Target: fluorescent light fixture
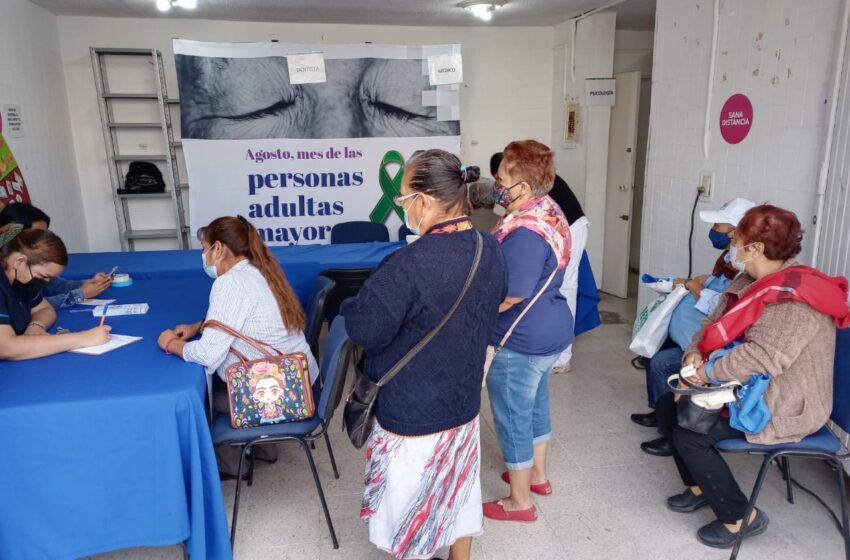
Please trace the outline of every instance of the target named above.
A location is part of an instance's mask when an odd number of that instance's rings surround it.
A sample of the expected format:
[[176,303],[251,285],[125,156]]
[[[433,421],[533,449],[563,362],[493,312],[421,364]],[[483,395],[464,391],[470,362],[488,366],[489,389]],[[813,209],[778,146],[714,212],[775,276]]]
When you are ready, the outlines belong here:
[[493,12],[503,7],[507,2],[507,0],[487,2],[476,0],[468,0],[458,4],[458,6],[470,12],[474,16],[484,21],[491,21]]
[[197,0],[156,0],[156,6],[160,11],[165,12],[169,11],[174,6],[189,10],[194,10],[197,6]]

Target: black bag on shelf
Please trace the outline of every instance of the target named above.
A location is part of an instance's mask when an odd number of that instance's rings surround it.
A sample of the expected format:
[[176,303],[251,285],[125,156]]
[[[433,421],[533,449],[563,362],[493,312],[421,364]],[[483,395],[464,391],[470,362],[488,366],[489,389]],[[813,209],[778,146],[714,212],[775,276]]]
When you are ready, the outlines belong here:
[[165,184],[161,173],[159,169],[154,163],[145,161],[134,161],[130,163],[125,180],[124,188],[117,190],[118,194],[138,194],[161,193],[165,191]]

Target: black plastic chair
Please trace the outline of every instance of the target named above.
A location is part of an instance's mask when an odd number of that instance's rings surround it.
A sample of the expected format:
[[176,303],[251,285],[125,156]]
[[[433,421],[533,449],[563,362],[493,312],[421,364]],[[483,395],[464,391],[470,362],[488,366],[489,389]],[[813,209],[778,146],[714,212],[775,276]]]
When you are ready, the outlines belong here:
[[[722,451],[763,455],[764,458],[745,513],[739,534],[729,560],[736,560],[741,546],[743,534],[750,516],[754,508],[769,467],[777,459],[786,482],[787,496],[789,503],[793,503],[792,482],[788,457],[798,457],[822,459],[830,463],[837,471],[837,482],[842,508],[842,521],[827,507],[832,515],[845,541],[845,559],[850,560],[850,519],[848,519],[848,498],[845,486],[843,462],[850,459],[850,453],[840,454],[841,444],[838,439],[826,426],[822,429],[797,443],[770,445],[751,444],[744,438],[724,440],[717,443],[716,448]],[[834,369],[833,409],[830,419],[845,432],[850,432],[850,329],[839,329],[837,335]]]
[[328,321],[332,321],[338,314],[341,303],[346,299],[357,295],[367,279],[371,276],[375,269],[373,268],[359,268],[355,269],[325,269],[319,275],[332,279],[336,285],[329,295],[325,307],[325,317]]
[[404,241],[408,235],[415,235],[406,225],[402,224],[399,228],[398,233],[398,237],[399,241]]
[[389,233],[385,224],[366,221],[352,221],[337,224],[332,227],[331,234],[331,244],[363,243],[370,242],[389,242]]
[[326,276],[318,275],[314,281],[309,298],[306,312],[307,318],[307,324],[305,330],[305,337],[316,360],[320,359],[319,339],[324,322],[326,305],[328,297],[336,284],[334,280]]
[[[314,389],[317,402],[315,417],[303,421],[275,424],[249,428],[235,429],[231,427],[229,415],[219,414],[213,422],[212,437],[215,445],[226,444],[242,448],[238,472],[242,473],[244,464],[255,445],[295,441],[305,453],[317,490],[334,548],[339,546],[321,483],[309,443],[321,437],[328,441],[327,432],[332,417],[341,399],[352,348],[352,344],[345,330],[344,318],[338,317],[331,326],[320,371],[323,389]],[[231,548],[235,544],[242,479],[237,475],[231,530]],[[339,478],[338,469],[330,446],[329,452],[335,478]],[[248,472],[249,484],[252,473]]]

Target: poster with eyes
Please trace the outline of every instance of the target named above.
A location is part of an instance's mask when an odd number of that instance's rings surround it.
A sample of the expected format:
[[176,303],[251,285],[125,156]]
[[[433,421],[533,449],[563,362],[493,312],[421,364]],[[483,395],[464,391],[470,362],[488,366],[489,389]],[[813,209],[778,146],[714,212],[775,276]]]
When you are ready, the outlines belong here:
[[2,132],[3,125],[2,120],[2,116],[0,116],[0,207],[4,206],[13,202],[30,202],[27,186],[22,175],[22,173],[8,143],[4,138]]
[[[190,186],[190,225],[193,230],[222,215],[240,214],[250,219],[269,245],[329,243],[332,225],[341,222],[367,220],[386,224],[394,240],[403,214],[391,201],[399,192],[405,161],[417,150],[437,148],[460,153],[460,84],[430,85],[427,58],[440,55],[460,55],[460,45],[413,46],[366,44],[336,45],[305,45],[278,43],[215,43],[174,40],[174,49],[180,100],[181,132]],[[312,71],[293,55],[320,54],[325,65],[308,80],[292,79],[294,72]],[[293,68],[289,68],[288,57],[293,56]]]

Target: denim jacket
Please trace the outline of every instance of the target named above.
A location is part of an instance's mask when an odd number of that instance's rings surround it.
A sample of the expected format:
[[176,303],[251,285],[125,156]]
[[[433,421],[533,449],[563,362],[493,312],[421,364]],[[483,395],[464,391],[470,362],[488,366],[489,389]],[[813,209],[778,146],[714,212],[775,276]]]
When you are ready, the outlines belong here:
[[43,291],[44,298],[56,309],[73,306],[85,299],[81,286],[83,281],[65,279],[61,277],[54,277]]

